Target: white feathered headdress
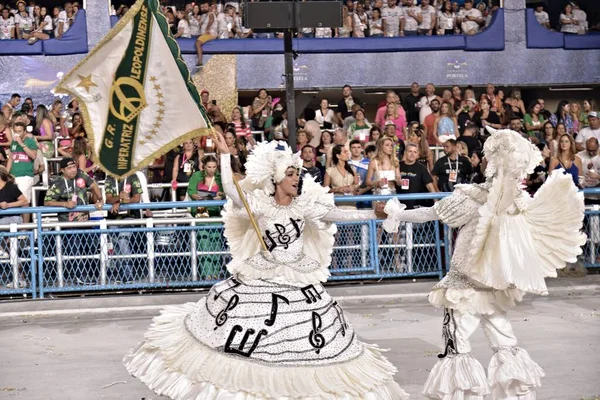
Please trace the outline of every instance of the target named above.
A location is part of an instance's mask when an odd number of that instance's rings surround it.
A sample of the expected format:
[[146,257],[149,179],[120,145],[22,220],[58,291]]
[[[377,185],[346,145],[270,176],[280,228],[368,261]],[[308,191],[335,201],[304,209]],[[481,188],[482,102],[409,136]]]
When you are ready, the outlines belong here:
[[284,141],[259,142],[249,156],[245,165],[246,171],[246,178],[240,181],[240,186],[245,190],[251,192],[257,189],[263,190],[268,194],[273,194],[275,191],[274,183],[279,183],[284,179],[286,170],[291,167],[296,168],[300,168],[302,164],[302,160],[298,154],[293,154],[289,146]]
[[488,126],[487,129],[491,135],[486,141],[483,148],[484,155],[488,163],[485,172],[486,178],[491,178],[502,174],[504,178],[520,180],[524,179],[527,175],[533,173],[535,168],[542,160],[542,155],[537,147],[525,139],[518,133],[509,129],[501,130],[496,130]]

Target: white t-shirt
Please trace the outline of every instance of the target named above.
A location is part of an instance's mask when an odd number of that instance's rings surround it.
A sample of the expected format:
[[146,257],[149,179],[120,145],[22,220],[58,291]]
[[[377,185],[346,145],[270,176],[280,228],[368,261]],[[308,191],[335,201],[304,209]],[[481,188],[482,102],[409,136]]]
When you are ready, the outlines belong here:
[[[582,167],[583,171],[580,171],[580,175],[585,176],[589,171],[593,169],[596,173],[600,173],[600,157],[598,156],[590,157],[590,156],[586,149],[576,154],[581,158],[582,162]],[[585,179],[584,187],[594,187],[599,185],[600,181],[587,177],[586,175]]]
[[330,28],[326,28],[320,27],[322,28],[315,28],[315,38],[331,38],[332,36],[332,29]]
[[321,110],[320,109],[316,111],[316,115],[315,120],[319,125],[321,127],[322,127],[324,122],[332,123],[332,120],[334,116],[334,114],[333,110],[329,109],[326,111],[325,115],[323,115]]
[[421,8],[416,6],[412,5],[414,6],[406,7],[404,9],[404,15],[405,21],[404,30],[407,31],[417,31],[419,26],[419,25],[418,21],[414,18],[408,15],[408,12],[411,12],[417,15],[421,14]]
[[478,32],[479,30],[479,24],[475,21],[471,21],[467,20],[467,17],[474,17],[478,19],[483,19],[483,15],[477,8],[473,8],[468,11],[464,9],[460,10],[458,16],[463,18],[463,21],[461,25],[463,32],[468,32],[474,30]]
[[445,30],[450,29],[454,29],[455,27],[455,23],[456,15],[452,12],[451,15],[447,15],[440,11],[437,16],[438,18],[438,25],[439,29],[443,29]]
[[580,130],[575,140],[576,143],[583,144],[585,148],[585,145],[586,142],[589,138],[594,137],[600,141],[600,128],[594,130],[590,128],[592,127],[587,127]]
[[64,11],[60,11],[55,29],[55,34],[58,38],[59,32],[59,26],[62,22],[63,26],[63,35],[67,32],[70,27],[66,11],[62,10]]
[[0,17],[0,40],[6,40],[11,39],[11,32],[14,27],[14,18],[10,17],[6,20]]
[[419,25],[419,29],[428,30],[432,29],[434,19],[436,15],[436,11],[434,7],[430,5],[426,7],[425,8],[421,7],[422,21]]
[[33,21],[31,17],[27,14],[24,16],[20,15],[22,14],[17,13],[14,18],[14,23],[19,25],[19,30],[29,31],[33,30]]
[[42,21],[46,23],[43,28],[43,31],[53,31],[54,29],[52,18],[51,16],[47,15],[43,18],[45,19]]
[[199,36],[200,34],[200,22],[198,18],[192,15],[189,16],[190,32],[192,36]]
[[419,112],[419,119],[421,124],[423,124],[426,117],[432,113],[432,111],[430,107],[430,102],[438,97],[434,95],[431,96],[427,97],[428,96],[423,96],[419,102],[421,106]]
[[542,25],[549,23],[549,16],[547,12],[543,11],[538,13],[539,12],[535,11],[534,14],[537,21]]
[[[208,13],[203,15],[200,24],[200,35],[207,34],[217,37],[219,30],[219,22],[218,18],[213,14],[215,13]],[[210,15],[214,16],[212,24],[209,29],[209,24],[211,20]],[[233,27],[233,22],[232,25]]]
[[[564,26],[561,22],[561,32],[572,33],[578,33],[579,31],[579,26],[575,24],[564,24]],[[571,16],[564,15],[566,14],[561,14],[559,20],[559,21],[568,20],[569,20],[573,21],[577,19],[573,13]]]
[[383,28],[383,21],[381,18],[377,20],[374,20],[370,19],[369,22],[370,34],[373,35],[380,34],[378,35],[383,34],[383,33],[382,29],[379,29],[379,27]]
[[181,19],[178,24],[178,31],[182,30],[181,38],[191,38],[191,32],[190,25],[188,21],[184,19]]
[[402,8],[396,6],[393,8],[384,8],[381,13],[384,25],[386,32],[386,36],[391,37],[395,37],[399,36],[400,30],[400,20],[405,17]]
[[579,9],[574,9],[572,12],[579,22],[578,29],[580,34],[585,34],[586,30],[588,26],[587,17],[587,15],[583,10]]

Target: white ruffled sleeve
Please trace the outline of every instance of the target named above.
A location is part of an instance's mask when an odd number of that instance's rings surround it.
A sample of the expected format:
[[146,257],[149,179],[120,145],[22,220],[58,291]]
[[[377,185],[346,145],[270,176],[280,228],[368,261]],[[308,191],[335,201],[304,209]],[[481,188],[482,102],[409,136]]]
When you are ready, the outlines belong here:
[[223,188],[225,193],[229,199],[233,202],[235,206],[242,208],[244,207],[243,201],[241,199],[233,181],[233,175],[231,167],[230,154],[226,153],[227,154],[221,154],[220,158],[221,164],[221,176]]
[[333,206],[323,215],[322,220],[330,222],[344,222],[359,221],[376,219],[377,218],[373,210],[366,209],[364,210],[356,210],[340,209],[334,206]]
[[386,220],[382,224],[385,231],[392,233],[398,232],[398,229],[401,222],[422,223],[430,221],[438,220],[439,218],[433,207],[419,208],[412,210],[406,210],[406,205],[399,202],[398,198],[391,198],[386,204],[384,211],[388,216]]
[[461,227],[473,219],[478,217],[478,209],[484,202],[477,202],[474,197],[469,195],[463,190],[461,188],[457,187],[451,195],[437,202],[433,207],[438,218],[444,223],[453,228]]

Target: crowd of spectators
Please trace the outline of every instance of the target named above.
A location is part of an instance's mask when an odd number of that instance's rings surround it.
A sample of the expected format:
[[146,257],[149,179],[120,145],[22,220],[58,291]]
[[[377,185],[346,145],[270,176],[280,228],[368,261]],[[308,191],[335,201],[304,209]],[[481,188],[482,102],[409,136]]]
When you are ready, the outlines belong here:
[[79,2],[66,2],[63,8],[56,6],[52,8],[36,4],[35,1],[30,1],[28,6],[25,1],[21,0],[15,3],[13,8],[12,4],[6,4],[0,3],[0,40],[23,39],[27,40],[29,44],[33,44],[39,40],[45,40],[54,38],[59,39],[63,36],[74,23],[76,14],[80,7]]
[[561,11],[560,15],[555,19],[556,23],[552,23],[552,18],[546,10],[545,2],[541,2],[535,5],[535,9],[534,14],[537,21],[544,27],[550,30],[556,30],[564,33],[575,34],[586,34],[589,30],[598,31],[600,30],[600,23],[596,22],[590,26],[587,13],[582,9],[576,1],[567,1]]

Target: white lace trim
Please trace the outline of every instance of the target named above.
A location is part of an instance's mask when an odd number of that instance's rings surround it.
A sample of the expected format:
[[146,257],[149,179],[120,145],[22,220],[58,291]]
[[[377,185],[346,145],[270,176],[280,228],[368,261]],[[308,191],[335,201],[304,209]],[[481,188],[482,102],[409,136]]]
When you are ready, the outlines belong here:
[[273,399],[384,400],[407,400],[408,396],[393,380],[396,369],[381,353],[376,346],[364,344],[364,352],[358,357],[348,362],[328,366],[292,367],[278,368],[240,359],[232,359],[196,341],[189,333],[184,324],[185,317],[194,310],[196,303],[189,303],[178,306],[167,306],[154,321],[145,336],[146,340],[123,359],[128,372],[137,377],[158,394],[165,395],[177,400],[233,399],[236,394],[242,393],[244,399]]
[[441,308],[448,308],[456,310],[462,313],[469,313],[490,315],[499,311],[506,311],[516,306],[516,303],[522,301],[524,293],[516,289],[508,289],[503,291],[489,290],[480,290],[473,288],[454,289],[448,288],[433,289],[429,295],[429,302],[436,307]]
[[247,260],[236,262],[232,261],[227,266],[228,271],[234,275],[238,274],[245,278],[256,279],[276,280],[279,282],[288,282],[295,283],[310,284],[326,282],[330,275],[329,269],[325,268],[315,260],[305,257],[299,262],[293,264],[277,262],[269,262],[259,253]]

